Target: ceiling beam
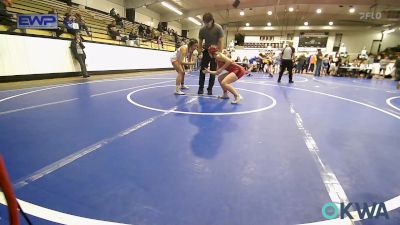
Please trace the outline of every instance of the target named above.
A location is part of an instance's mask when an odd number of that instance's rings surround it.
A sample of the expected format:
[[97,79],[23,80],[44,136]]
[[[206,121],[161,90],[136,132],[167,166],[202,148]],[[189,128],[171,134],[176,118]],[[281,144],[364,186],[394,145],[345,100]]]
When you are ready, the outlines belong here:
[[[347,6],[352,5],[367,6],[371,6],[376,4],[376,0],[351,0],[353,1],[345,0],[280,0],[278,6],[276,1],[268,1],[268,2],[257,0],[252,0],[244,3],[240,4],[239,8],[246,8],[269,7],[274,7],[286,5],[315,5],[315,4],[323,6],[324,5],[342,5]],[[201,15],[206,12],[214,13],[223,10],[227,10],[227,9],[231,10],[234,8],[229,4],[217,4],[212,7],[204,8],[199,8],[187,11],[184,11],[184,14],[180,16],[175,14],[170,14],[162,16],[161,20],[165,22],[174,21],[182,18],[186,18],[190,16],[192,17],[197,15]],[[396,6],[394,5],[400,6],[400,1],[392,0],[381,0],[378,5],[389,5]]]
[[[284,29],[285,32],[302,31],[321,31],[319,32],[325,31],[329,32],[330,31],[344,30],[355,31],[365,30],[367,28],[364,26],[307,26],[309,27],[301,26],[290,26]],[[273,27],[257,26],[255,27],[241,27],[239,28],[234,27],[230,27],[229,26],[228,31],[237,31],[238,28],[240,30],[238,31],[282,31],[282,27],[272,26]],[[369,30],[380,31],[384,29],[378,28],[370,28]]]
[[126,0],[125,3],[125,7],[128,8],[139,8],[145,6],[147,6],[158,3],[159,2],[161,2],[161,0]]

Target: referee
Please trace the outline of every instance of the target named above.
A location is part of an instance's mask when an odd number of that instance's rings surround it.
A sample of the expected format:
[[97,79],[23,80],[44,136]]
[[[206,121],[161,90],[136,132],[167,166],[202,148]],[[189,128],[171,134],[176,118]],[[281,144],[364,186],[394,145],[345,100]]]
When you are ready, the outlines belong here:
[[[198,48],[202,55],[201,59],[201,64],[199,84],[198,94],[203,94],[204,92],[205,75],[203,71],[204,69],[209,67],[210,63],[210,71],[216,71],[217,66],[216,61],[209,56],[208,51],[208,47],[211,45],[217,45],[219,51],[222,51],[224,32],[220,24],[215,23],[212,13],[205,13],[203,16],[203,21],[204,25],[199,31],[199,46]],[[207,90],[207,95],[212,95],[212,89],[214,85],[215,79],[215,75],[210,75],[209,82]],[[203,47],[203,39],[205,43]]]
[[276,82],[280,83],[281,82],[281,78],[285,70],[287,69],[289,73],[289,83],[294,83],[293,80],[293,58],[295,51],[296,50],[292,47],[292,43],[289,43],[282,51],[282,57],[279,75],[278,81]]

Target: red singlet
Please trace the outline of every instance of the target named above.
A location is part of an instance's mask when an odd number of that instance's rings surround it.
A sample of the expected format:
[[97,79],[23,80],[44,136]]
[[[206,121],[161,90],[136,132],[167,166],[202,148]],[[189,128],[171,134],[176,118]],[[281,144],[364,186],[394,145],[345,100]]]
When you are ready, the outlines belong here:
[[[235,74],[239,80],[242,76],[243,76],[248,73],[243,67],[233,62],[225,69],[225,70],[229,72],[230,73],[235,73]],[[221,68],[225,63],[221,61],[216,60],[218,65],[218,68]]]

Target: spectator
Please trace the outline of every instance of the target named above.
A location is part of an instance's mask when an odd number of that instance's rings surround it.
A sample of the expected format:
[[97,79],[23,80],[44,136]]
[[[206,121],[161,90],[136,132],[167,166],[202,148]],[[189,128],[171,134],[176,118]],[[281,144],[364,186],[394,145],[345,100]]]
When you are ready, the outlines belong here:
[[336,63],[331,63],[328,72],[329,70],[329,75],[331,75],[336,76],[337,74],[338,67],[337,67]]
[[143,24],[140,24],[138,28],[139,34],[139,36],[143,38],[144,36],[144,32],[145,28],[144,28]]
[[177,34],[177,33],[172,34],[174,35],[175,48],[177,49],[178,48],[181,46],[181,41]]
[[275,54],[273,61],[274,61],[274,72],[272,73],[278,73],[280,69],[282,56],[282,53],[277,53],[279,54]]
[[329,57],[327,53],[323,58],[322,63],[322,75],[326,75],[328,74],[329,66]]
[[234,61],[237,62],[241,62],[241,60],[239,56],[236,57],[238,58]]
[[297,73],[298,73],[302,74],[305,67],[306,60],[307,60],[305,55],[303,54],[297,59],[296,72]]
[[113,38],[111,39],[116,40],[120,41],[118,40],[126,41],[127,39],[127,37],[121,37],[120,31],[117,29],[116,25],[116,21],[114,21],[116,20],[112,21],[112,23],[108,25],[108,34]]
[[372,78],[371,71],[371,70],[368,64],[368,60],[363,60],[359,67],[359,75],[363,74],[364,77],[370,79]]
[[72,0],[64,0],[64,1],[68,6],[72,6]]
[[133,40],[135,44],[135,45],[139,46],[140,45],[139,43],[139,39],[138,32],[133,30],[129,33],[129,40]]
[[117,14],[115,18],[116,22],[116,24],[122,28],[124,28],[123,20],[120,15],[121,14]]
[[150,26],[147,26],[145,34],[146,39],[150,39],[149,40],[151,39],[151,31]]
[[157,28],[157,29],[159,32],[163,32],[163,28],[161,22],[159,22]]
[[92,35],[85,23],[84,19],[83,19],[79,13],[76,13],[76,23],[78,23],[80,31],[81,30],[85,30],[87,34],[87,35],[91,37]]
[[389,57],[387,56],[384,57],[384,58],[379,61],[380,65],[380,74],[383,73],[381,74],[385,75],[387,65],[390,63]]
[[156,30],[157,29],[151,28],[150,39],[153,39],[157,41],[158,37],[158,35],[156,35]]
[[400,56],[398,56],[395,63],[395,81],[400,81]]
[[75,17],[68,13],[66,13],[65,16],[64,21],[64,25],[66,28],[68,33],[74,35],[79,32],[79,26],[76,22],[75,24]]
[[112,8],[110,12],[110,16],[114,18],[118,15],[117,14],[115,8]]
[[[49,30],[55,32],[56,37],[59,37],[64,31],[64,25],[62,23],[58,22],[58,27],[56,28],[58,29],[56,29]],[[53,9],[47,13],[50,14],[56,15],[57,19],[57,22],[58,20],[58,13],[56,9]]]
[[243,66],[247,71],[249,68],[249,64],[248,66],[249,61],[247,57],[248,56],[244,56],[243,60],[242,61]]
[[[17,18],[12,14],[8,13],[6,7],[10,7],[12,3],[12,1],[10,0],[0,0],[0,24],[5,24],[3,25],[9,26],[7,32],[14,32],[17,28],[17,23],[13,20]],[[25,33],[25,30],[24,31]]]
[[374,58],[375,58],[373,54],[370,53],[368,56],[368,64],[370,65],[374,63]]
[[314,72],[314,70],[317,59],[316,55],[313,55],[313,53],[310,57],[309,62],[309,66],[308,71]]
[[314,75],[316,76],[320,76],[322,63],[323,57],[323,55],[321,49],[318,49],[318,51],[316,57],[316,69]]
[[162,33],[160,33],[157,39],[158,48],[159,48],[160,43],[163,49],[164,47],[163,43],[164,45],[163,41],[162,37],[163,37]]
[[244,56],[243,61],[241,61],[245,64],[248,64],[248,60],[247,56]]
[[193,61],[196,63],[193,65],[192,71],[194,71],[198,70],[199,64],[198,52],[197,49],[195,49],[192,54]]
[[88,74],[85,62],[86,58],[86,55],[84,51],[85,46],[83,44],[80,35],[80,33],[76,33],[74,38],[71,42],[71,46],[70,47],[73,55],[76,60],[78,60],[79,64],[80,64],[82,77],[85,78],[89,77],[89,74]]

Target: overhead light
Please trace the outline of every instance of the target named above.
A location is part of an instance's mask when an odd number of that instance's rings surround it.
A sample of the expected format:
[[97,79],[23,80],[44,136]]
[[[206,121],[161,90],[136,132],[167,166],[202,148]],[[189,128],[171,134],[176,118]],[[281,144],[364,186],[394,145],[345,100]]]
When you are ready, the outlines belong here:
[[395,29],[391,29],[383,31],[383,34],[387,34],[391,33],[395,31]]
[[322,9],[317,9],[316,11],[319,15],[322,11]]
[[247,28],[249,26],[251,25],[248,23],[246,23]]
[[269,23],[268,21],[267,26],[271,26],[272,25],[270,21]]
[[201,26],[202,25],[199,21],[192,17],[188,17],[189,20],[195,24]]
[[180,15],[184,14],[183,13],[175,7],[167,2],[164,1],[160,3],[162,4],[162,5],[167,8],[171,10]]
[[304,22],[304,26],[308,26],[310,24],[308,22]]
[[332,20],[331,22],[330,20],[329,25],[332,26],[333,24]]
[[240,12],[240,16],[244,16],[244,11],[242,9]]
[[288,10],[290,11],[288,12],[293,12],[294,10],[293,6],[292,8],[291,6]]
[[267,14],[271,16],[272,15],[272,11],[268,11]]
[[355,8],[351,7],[349,10],[350,13],[354,13],[355,12]]

